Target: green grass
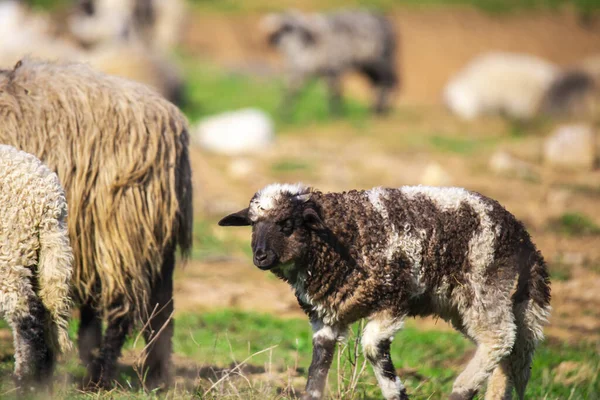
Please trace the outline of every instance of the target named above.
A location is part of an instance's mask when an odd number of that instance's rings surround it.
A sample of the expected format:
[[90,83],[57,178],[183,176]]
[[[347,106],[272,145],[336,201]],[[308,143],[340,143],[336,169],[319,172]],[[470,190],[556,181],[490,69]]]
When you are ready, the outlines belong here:
[[[344,7],[362,7],[387,12],[392,11],[400,7],[471,7],[490,14],[503,14],[527,11],[556,10],[566,7],[570,7],[576,10],[582,15],[587,15],[600,9],[600,3],[596,0],[327,0],[325,1],[308,1],[308,6],[321,10],[326,10]],[[285,3],[274,0],[254,0],[250,1],[238,0],[190,0],[191,4],[204,11],[234,13],[280,11],[290,7]]]
[[[222,368],[229,368],[245,360],[252,368],[245,368],[248,381],[234,374],[206,398],[289,398],[277,395],[287,384],[287,368],[297,371],[298,377],[293,386],[297,389],[302,387],[311,358],[311,332],[307,319],[282,319],[269,315],[227,310],[199,314],[188,314],[177,316],[175,326],[174,349],[179,359],[186,358],[185,367],[179,366],[179,374],[187,376],[185,384],[180,384],[166,394],[167,398],[201,396],[216,380]],[[449,393],[454,379],[475,347],[455,332],[421,331],[411,322],[406,328],[396,335],[392,347],[393,359],[413,399],[442,399]],[[600,356],[593,345],[569,346],[561,343],[545,342],[537,351],[526,399],[591,399],[600,397],[600,381],[597,376],[600,369]],[[108,394],[91,395],[78,392],[74,382],[66,386],[57,383],[58,398],[78,399],[89,398],[123,398],[131,399],[146,398],[135,383],[136,375],[130,368],[122,368],[120,375],[121,388]],[[355,361],[353,342],[359,327],[355,326],[342,353],[334,361],[329,379],[329,392],[336,395],[339,377],[350,378],[351,362],[362,366],[362,355]],[[379,399],[380,394],[369,366],[359,379],[355,397],[361,399]],[[4,378],[0,384],[0,397],[10,399],[15,397],[5,393],[13,386],[7,379],[13,366],[11,357],[4,357],[0,363],[0,373]],[[70,375],[76,381],[82,377],[84,372],[73,356],[59,366],[58,376]],[[266,371],[282,378],[266,383],[256,377]],[[562,376],[557,373],[564,362],[573,363],[576,368]],[[134,342],[130,339],[125,346],[126,350],[132,348]],[[77,327],[73,322],[72,331]]]
[[[286,116],[281,112],[280,105],[283,93],[283,85],[279,79],[257,77],[241,73],[227,72],[212,65],[187,58],[183,56],[183,63],[187,78],[185,101],[182,109],[191,121],[218,113],[249,107],[257,108],[267,113],[274,119],[277,126],[300,126],[312,123],[318,123],[329,122],[335,119],[329,111],[327,93],[322,82],[318,81],[310,83],[300,94],[290,114]],[[343,117],[357,123],[362,123],[370,114],[368,106],[346,96],[345,100]]]
[[241,241],[228,236],[217,236],[218,226],[216,220],[212,220],[196,219],[194,226],[194,244],[192,252],[192,258],[197,260],[206,261],[214,259],[231,257],[233,255],[251,255],[251,250],[246,241]]
[[600,235],[600,227],[589,217],[581,213],[575,212],[570,213],[565,213],[555,220],[551,221],[550,226],[552,230],[567,236],[597,235]]

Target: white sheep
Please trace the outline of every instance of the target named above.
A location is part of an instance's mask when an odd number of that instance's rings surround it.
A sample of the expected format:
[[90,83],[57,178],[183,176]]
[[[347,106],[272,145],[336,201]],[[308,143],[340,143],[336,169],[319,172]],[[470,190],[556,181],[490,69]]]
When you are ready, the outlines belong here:
[[67,206],[64,192],[56,174],[49,170],[42,162],[32,155],[7,145],[0,145],[0,316],[7,321],[13,330],[15,354],[15,379],[21,391],[34,386],[49,384],[52,377],[56,354],[70,347],[67,328],[71,303],[69,294],[73,255],[69,242],[66,222]]
[[488,114],[502,114],[510,118],[521,120],[529,119],[535,115],[545,91],[560,71],[557,67],[539,58],[530,55],[499,52],[490,52],[478,56],[448,82],[444,90],[443,95],[445,105],[454,113],[463,119],[470,120]]

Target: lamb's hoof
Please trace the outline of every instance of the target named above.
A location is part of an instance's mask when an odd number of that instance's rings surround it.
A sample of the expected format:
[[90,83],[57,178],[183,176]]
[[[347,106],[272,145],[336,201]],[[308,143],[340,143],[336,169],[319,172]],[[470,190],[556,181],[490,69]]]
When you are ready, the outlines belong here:
[[406,389],[402,389],[400,392],[399,400],[409,400],[409,397],[407,393],[406,394]]
[[473,392],[460,393],[454,392],[449,396],[449,400],[472,400],[475,396],[477,393],[477,391],[471,391]]

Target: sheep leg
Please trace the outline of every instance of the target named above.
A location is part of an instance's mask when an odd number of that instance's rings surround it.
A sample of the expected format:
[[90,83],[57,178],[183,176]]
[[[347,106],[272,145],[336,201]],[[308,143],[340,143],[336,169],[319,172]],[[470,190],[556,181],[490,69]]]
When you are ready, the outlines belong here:
[[102,322],[101,318],[91,304],[87,303],[80,308],[80,324],[78,332],[78,342],[79,356],[82,363],[87,367],[94,361],[94,359],[98,354],[102,341]]
[[296,100],[301,89],[306,83],[306,79],[303,73],[293,72],[286,77],[284,97],[280,107],[281,107],[280,113],[282,114],[284,118],[289,118],[292,113],[293,106]]
[[[515,341],[516,326],[512,312],[512,308],[509,304],[489,299],[485,302],[488,306],[493,303],[495,309],[493,313],[481,305],[472,307],[463,320],[466,333],[477,343],[477,349],[473,357],[464,370],[455,380],[450,400],[459,400],[472,399],[485,381],[489,378],[492,373],[511,352]],[[494,315],[490,319],[489,315]]]
[[143,335],[147,345],[146,356],[143,369],[146,373],[146,387],[153,389],[162,385],[167,388],[170,384],[170,378],[172,346],[172,339],[174,328],[174,323],[172,316],[174,307],[173,302],[173,272],[175,264],[175,249],[170,249],[166,255],[163,264],[160,277],[153,288],[149,310],[153,315]]
[[394,335],[402,326],[403,318],[385,318],[388,316],[378,316],[370,319],[365,328],[362,338],[362,345],[365,355],[371,364],[377,379],[379,385],[386,400],[407,400],[408,396],[404,387],[399,377],[397,377],[390,353],[390,346]]
[[315,333],[313,335],[313,354],[308,376],[305,393],[302,397],[303,400],[316,400],[322,398],[325,387],[326,380],[334,355],[336,342],[341,333],[339,329],[323,324],[321,321],[313,322],[313,329]]
[[130,327],[131,322],[128,316],[124,315],[110,319],[105,334],[99,356],[92,364],[90,374],[90,384],[95,387],[102,388],[111,388],[117,372],[117,361],[121,354],[121,350]]
[[26,308],[11,319],[10,323],[14,332],[16,357],[15,372],[14,376],[16,385],[21,393],[40,387],[50,385],[55,363],[55,354],[47,340],[46,319],[50,317],[40,299],[35,296],[30,296],[26,302]]
[[340,77],[338,73],[331,73],[327,75],[327,82],[329,93],[329,102],[330,112],[334,115],[341,115],[342,111],[342,105],[341,86]]

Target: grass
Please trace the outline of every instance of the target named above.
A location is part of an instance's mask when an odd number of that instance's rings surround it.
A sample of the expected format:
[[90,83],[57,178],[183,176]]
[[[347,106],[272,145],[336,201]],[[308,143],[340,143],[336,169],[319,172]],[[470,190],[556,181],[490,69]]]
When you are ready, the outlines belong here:
[[223,231],[218,229],[217,220],[196,219],[194,225],[194,244],[191,257],[196,260],[209,261],[216,259],[225,258],[237,255],[245,255],[249,256],[252,253],[247,241],[242,241],[230,236],[219,236],[218,233]]
[[[598,10],[600,6],[596,0],[334,0],[320,1],[310,0],[302,3],[303,6],[312,9],[325,10],[343,7],[362,7],[382,11],[390,11],[400,7],[471,7],[490,14],[502,14],[526,11],[555,10],[565,7],[572,7],[582,15],[586,16]],[[191,4],[204,11],[233,13],[279,11],[290,7],[288,3],[274,0],[255,0],[251,1],[233,0],[190,0]]]
[[[280,105],[283,93],[283,86],[280,79],[265,78],[237,72],[229,72],[208,63],[182,56],[182,62],[187,78],[185,102],[182,108],[191,121],[222,112],[249,107],[257,108],[267,113],[274,119],[276,126],[304,126],[308,124],[330,122],[336,118],[329,112],[326,90],[322,82],[316,81],[309,84],[299,95],[290,115],[284,116],[280,109]],[[343,117],[358,124],[362,123],[370,114],[368,106],[346,96]]]
[[[167,398],[203,396],[218,378],[225,378],[202,398],[289,398],[284,390],[301,389],[305,381],[306,372],[311,358],[311,331],[307,320],[298,318],[282,319],[269,315],[227,310],[222,310],[199,314],[184,314],[176,317],[174,347],[178,362],[178,374],[185,379],[163,396]],[[392,347],[393,358],[403,380],[414,399],[442,399],[449,393],[454,379],[472,352],[474,346],[454,332],[423,331],[409,321],[407,328],[397,334]],[[592,345],[571,346],[546,341],[537,352],[526,398],[531,399],[590,399],[600,397],[600,381],[597,374],[600,369],[600,355]],[[331,397],[337,398],[349,384],[352,365],[362,366],[364,360],[353,344],[359,329],[355,326],[344,349],[334,361],[328,383]],[[135,399],[149,397],[137,389],[136,378],[129,368],[121,368],[120,388],[108,393],[93,395],[78,391],[75,384],[57,385],[58,397],[67,399],[114,398]],[[375,379],[369,366],[358,379],[354,398],[365,399],[381,398]],[[13,365],[11,357],[3,357],[0,363],[0,374],[5,377],[0,384],[0,396],[4,399],[11,399],[8,377]],[[84,372],[72,354],[59,368],[58,377],[69,375],[76,381],[82,377]],[[4,355],[9,351],[10,343],[0,341],[0,350]],[[128,340],[125,352],[132,349],[134,341]],[[237,370],[229,375],[223,373],[236,366]],[[72,333],[76,328],[76,323],[72,324]]]
[[600,235],[600,227],[589,217],[581,213],[575,212],[570,213],[565,213],[550,223],[551,229],[561,234],[568,236],[597,235]]

